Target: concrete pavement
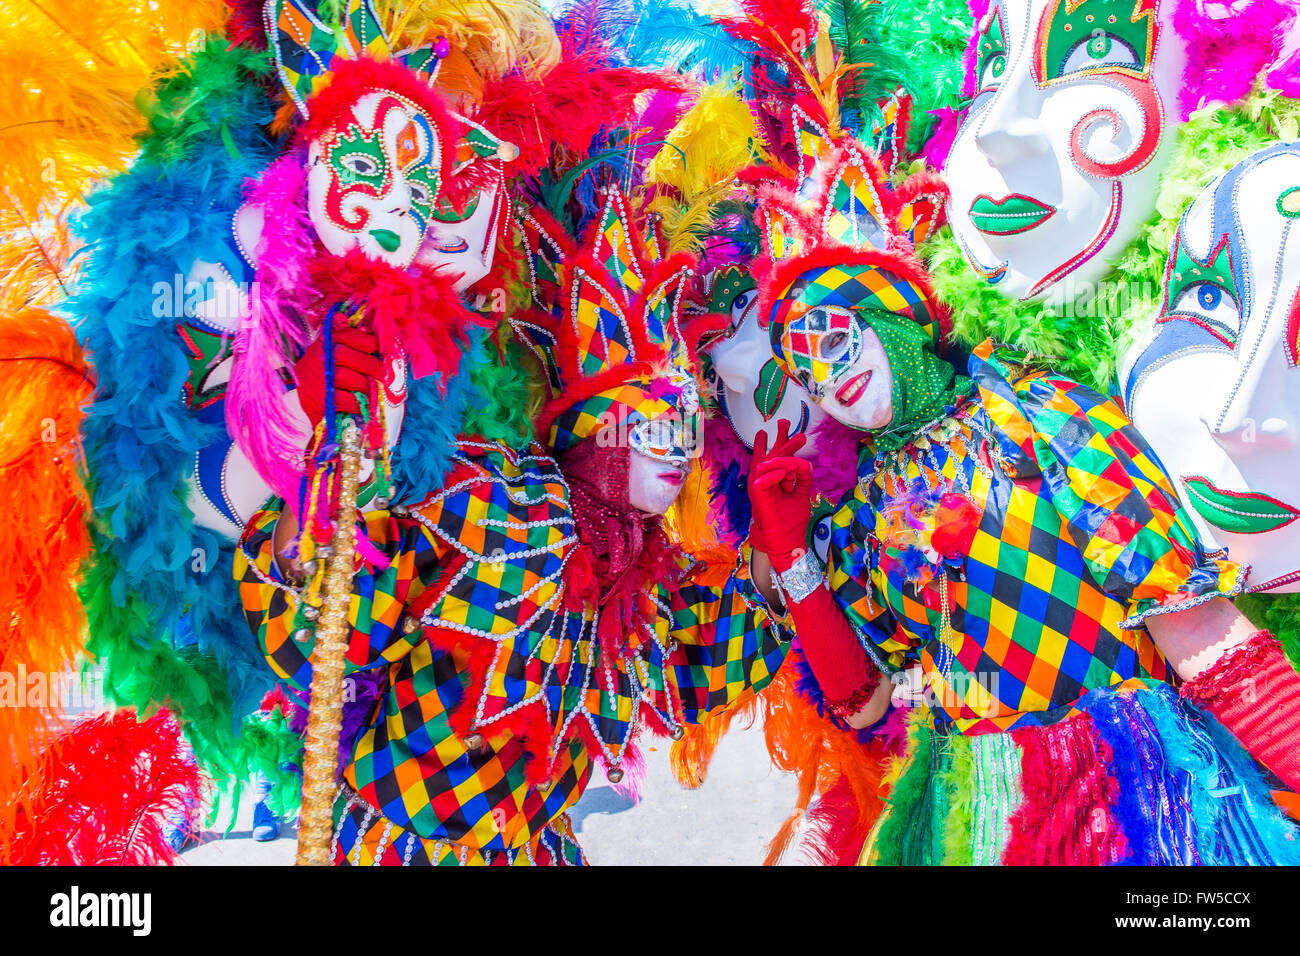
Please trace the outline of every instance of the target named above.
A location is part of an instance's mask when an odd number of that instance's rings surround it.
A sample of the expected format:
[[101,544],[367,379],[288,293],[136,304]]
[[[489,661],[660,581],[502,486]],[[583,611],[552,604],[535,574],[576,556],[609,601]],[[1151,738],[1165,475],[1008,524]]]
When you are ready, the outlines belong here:
[[[673,779],[669,770],[669,741],[653,741],[644,750],[647,768],[641,798],[637,805],[603,779],[594,780],[572,813],[575,828],[591,863],[598,865],[756,865],[762,862],[768,842],[794,805],[797,786],[792,776],[772,770],[759,726],[746,730],[736,728],[721,742],[704,785],[695,791],[684,789]],[[295,848],[295,831],[286,826],[279,841],[258,844],[251,839],[252,800],[246,796],[230,835],[208,834],[203,843],[182,853],[182,866],[292,865]],[[790,853],[788,863],[801,863],[797,849]]]

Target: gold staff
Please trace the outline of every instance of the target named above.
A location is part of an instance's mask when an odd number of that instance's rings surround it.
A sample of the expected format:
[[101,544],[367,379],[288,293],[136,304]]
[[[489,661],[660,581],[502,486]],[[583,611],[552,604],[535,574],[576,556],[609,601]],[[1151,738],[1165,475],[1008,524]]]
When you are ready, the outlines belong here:
[[342,718],[345,660],[351,628],[349,620],[355,548],[355,520],[361,461],[360,432],[355,422],[349,417],[343,421],[340,438],[340,490],[332,541],[332,551],[326,563],[320,615],[317,622],[315,646],[311,657],[312,671],[310,706],[305,743],[301,817],[295,866],[327,866],[332,864],[333,807],[336,793],[335,773]]

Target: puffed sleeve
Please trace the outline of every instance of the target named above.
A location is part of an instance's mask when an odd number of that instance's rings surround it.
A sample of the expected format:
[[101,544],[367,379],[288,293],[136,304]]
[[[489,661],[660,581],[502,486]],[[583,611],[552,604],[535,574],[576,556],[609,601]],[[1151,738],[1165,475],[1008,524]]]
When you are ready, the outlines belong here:
[[789,650],[791,633],[775,616],[749,577],[747,564],[743,560],[722,585],[711,585],[688,580],[672,591],[669,600],[670,636],[680,644],[674,657],[675,675],[686,721],[694,724],[734,703],[745,689],[760,690],[770,682]]
[[1242,590],[1246,570],[1226,558],[1226,551],[1210,552],[1202,545],[1171,481],[1151,448],[1114,401],[1069,379],[1037,372],[1009,381],[1000,376],[977,376],[989,417],[999,431],[1002,450],[1022,478],[1036,468],[1095,582],[1107,593],[1128,605],[1129,616],[1120,626],[1139,629],[1150,616],[1180,610],[1218,596],[1233,597]]
[[[416,520],[395,517],[388,511],[372,511],[357,525],[388,563],[359,561],[354,578],[349,614],[352,632],[346,658],[349,672],[394,663],[408,653],[421,636],[419,629],[409,634],[400,626],[404,610],[437,576],[442,560],[443,545]],[[236,552],[234,572],[246,618],[270,666],[279,677],[306,691],[310,685],[313,638],[301,643],[293,638],[293,624],[297,607],[296,591],[287,585],[274,558],[272,534],[282,506],[275,502],[250,520]]]
[[870,571],[875,563],[870,549],[876,546],[869,532],[875,525],[875,512],[867,497],[866,483],[860,481],[838,506],[831,518],[829,545],[827,555],[827,582],[835,599],[868,655],[881,672],[891,676],[904,668],[917,649],[914,642],[900,629],[885,603],[874,589]]

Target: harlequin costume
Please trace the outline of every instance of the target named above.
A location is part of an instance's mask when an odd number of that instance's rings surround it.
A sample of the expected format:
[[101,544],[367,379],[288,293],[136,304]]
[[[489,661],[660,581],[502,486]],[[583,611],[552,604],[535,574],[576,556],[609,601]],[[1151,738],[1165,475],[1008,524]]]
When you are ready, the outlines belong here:
[[[637,93],[667,80],[565,51],[545,10],[532,2],[432,4],[361,0],[192,0],[148,5],[107,0],[86,23],[83,4],[51,0],[5,20],[15,82],[4,98],[28,136],[5,138],[3,151],[21,224],[5,221],[3,259],[14,266],[2,318],[24,334],[4,337],[3,389],[7,407],[57,424],[57,441],[18,420],[1,464],[23,524],[13,524],[4,550],[32,567],[16,600],[40,611],[19,615],[0,664],[55,674],[82,659],[92,662],[112,706],[171,709],[198,764],[213,814],[237,805],[240,785],[260,770],[296,799],[297,779],[277,772],[302,745],[287,720],[257,717],[257,703],[276,682],[233,608],[229,576],[240,532],[274,487],[295,491],[298,445],[284,444],[282,399],[292,387],[288,369],[336,298],[364,301],[376,320],[439,317],[390,338],[426,373],[405,381],[403,435],[390,445],[389,491],[369,481],[364,499],[419,500],[442,478],[462,431],[521,447],[529,438],[530,383],[506,331],[491,339],[501,315],[468,310],[478,291],[453,287],[453,271],[423,262],[409,269],[326,249],[310,203],[310,173],[354,160],[347,196],[384,194],[401,174],[411,186],[413,222],[459,234],[477,214],[488,222],[466,242],[424,242],[420,256],[465,251],[489,262],[513,230],[504,179],[545,167],[552,152],[581,155],[600,128],[627,120]],[[68,793],[40,752],[56,723],[50,710],[7,708],[0,732],[17,758],[0,776],[0,857],[12,839],[16,808],[39,834],[38,787]],[[347,102],[383,89],[409,114],[403,137],[381,140]],[[505,290],[510,309],[524,305],[518,258],[501,253],[485,287]],[[362,157],[341,149],[312,165],[312,142],[329,140],[331,118]],[[263,235],[241,228],[239,212],[263,210]],[[143,849],[139,860],[174,859],[164,844]],[[111,786],[92,788],[96,799],[121,801]],[[351,712],[375,691],[362,681]]]
[[[835,506],[826,567],[808,550],[773,545],[773,559],[797,628],[837,606],[870,659],[858,691],[828,705],[847,717],[871,700],[879,673],[904,680],[907,669],[919,667],[925,692],[909,726],[907,751],[893,766],[888,804],[863,853],[869,863],[1279,863],[1298,859],[1295,828],[1274,805],[1260,770],[1216,716],[1220,716],[1286,780],[1296,775],[1290,751],[1298,689],[1272,638],[1263,631],[1176,693],[1171,670],[1143,625],[1152,617],[1239,593],[1246,573],[1221,553],[1206,553],[1156,457],[1113,401],[1067,378],[1031,368],[986,342],[971,356],[964,376],[940,354],[945,311],[889,216],[879,213],[862,181],[851,140],[827,143],[820,170],[767,195],[767,264],[758,304],[779,362],[816,396],[841,395],[863,343],[837,353],[843,335],[872,336],[890,362],[892,413],[886,424],[866,429],[855,488]],[[1263,693],[1279,695],[1276,725],[1242,724],[1239,700],[1225,675],[1241,673],[1257,661]],[[760,487],[776,463],[759,461],[750,485],[757,530],[774,540],[780,525]],[[859,232],[849,233],[835,209],[856,190]],[[866,220],[886,241],[864,241]],[[818,681],[839,674],[823,660]]]
[[[601,485],[625,477],[628,454],[653,454],[677,461],[689,453],[683,428],[698,411],[694,373],[678,320],[690,259],[663,259],[632,229],[622,195],[614,189],[582,252],[541,223],[542,212],[531,212],[524,230],[550,251],[538,260],[540,308],[513,321],[544,362],[553,395],[537,422],[547,442],[518,450],[464,435],[441,489],[413,508],[367,514],[364,534],[381,556],[355,576],[349,668],[385,670],[388,686],[346,765],[337,808],[336,860],[341,863],[581,863],[583,858],[565,814],[582,795],[595,763],[617,783],[632,763],[641,733],[673,734],[767,683],[785,655],[788,639],[743,571],[722,575],[671,545],[659,521],[629,514],[627,503]],[[269,540],[280,509],[259,513],[244,536],[236,570],[246,614],[275,673],[301,687],[309,680],[309,643],[293,630],[296,597],[278,569]]]

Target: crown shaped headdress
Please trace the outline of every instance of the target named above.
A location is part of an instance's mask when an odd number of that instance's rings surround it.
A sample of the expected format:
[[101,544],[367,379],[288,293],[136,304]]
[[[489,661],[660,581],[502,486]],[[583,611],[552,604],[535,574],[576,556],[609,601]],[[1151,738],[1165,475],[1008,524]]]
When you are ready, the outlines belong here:
[[817,384],[824,376],[821,341],[841,331],[835,323],[848,323],[851,309],[887,311],[915,319],[938,341],[943,310],[934,295],[929,276],[915,257],[915,246],[940,223],[945,191],[938,179],[927,174],[913,175],[894,188],[888,176],[897,158],[889,143],[898,137],[887,136],[883,153],[870,150],[849,134],[833,135],[797,104],[792,109],[791,125],[796,130],[799,164],[794,178],[768,181],[759,186],[756,218],[764,250],[755,270],[760,274],[759,324],[768,327],[774,354],[783,371],[817,395]]
[[[279,80],[302,118],[321,119],[313,116],[312,98],[330,85],[339,73],[347,74],[358,61],[387,64],[406,71],[429,91],[436,85],[443,62],[452,53],[449,41],[445,37],[434,43],[393,52],[371,0],[350,0],[336,30],[319,20],[301,0],[265,0],[264,24]],[[478,158],[512,161],[518,150],[464,116],[448,110],[463,130],[455,145],[451,173],[456,173]],[[365,82],[375,83],[378,77],[371,76]],[[390,80],[399,75],[390,69]],[[420,96],[420,106],[429,102]]]
[[551,396],[536,421],[537,434],[558,454],[610,427],[625,428],[636,450],[669,458],[692,453],[670,430],[655,429],[647,424],[667,418],[681,422],[689,434],[699,411],[697,365],[694,344],[699,321],[687,321],[685,306],[696,260],[688,254],[665,255],[665,245],[654,224],[643,230],[635,227],[625,195],[615,186],[605,191],[601,211],[579,246],[548,213],[536,207],[522,214],[519,225],[524,239],[535,308],[510,320],[514,331],[542,362]]

